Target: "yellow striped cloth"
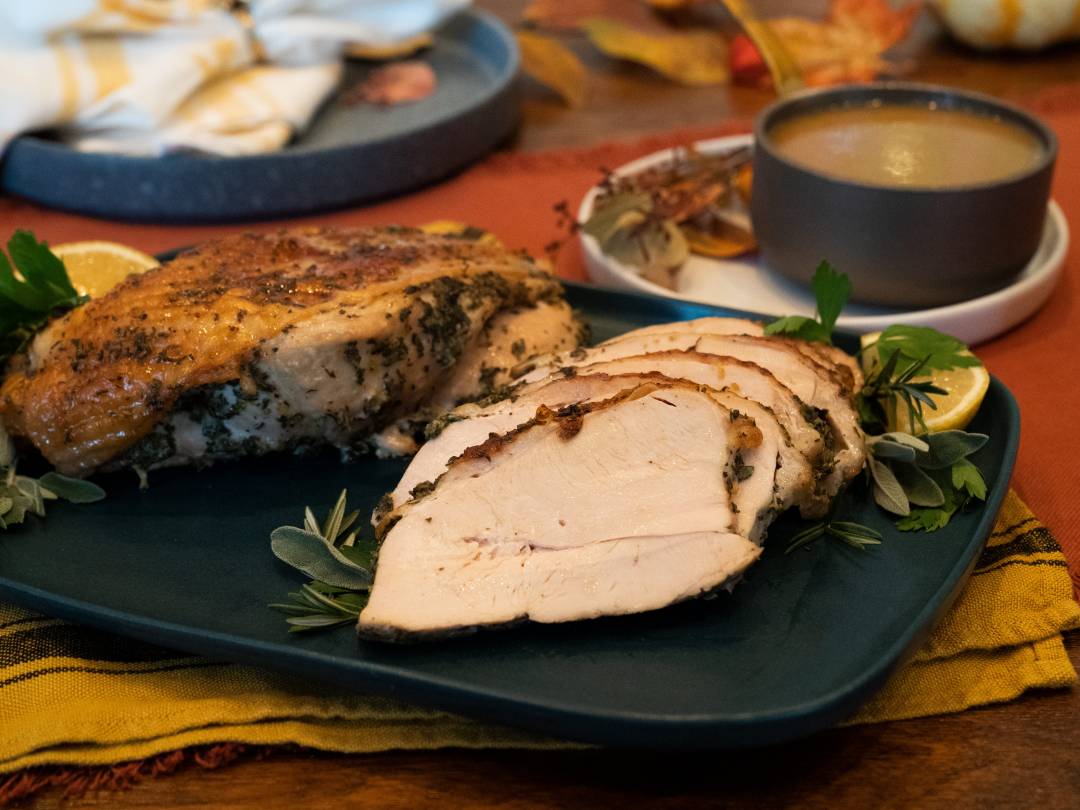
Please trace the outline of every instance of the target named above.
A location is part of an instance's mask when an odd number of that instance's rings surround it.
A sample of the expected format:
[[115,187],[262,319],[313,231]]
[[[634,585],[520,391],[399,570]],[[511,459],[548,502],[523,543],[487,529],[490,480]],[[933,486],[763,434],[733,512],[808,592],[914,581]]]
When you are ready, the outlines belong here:
[[[570,747],[568,743],[320,686],[259,669],[191,657],[39,615],[0,602],[0,774],[42,764],[97,765],[139,759],[191,745],[227,741],[256,744],[296,743],[328,751],[353,752],[448,747]],[[958,711],[975,705],[1010,700],[1029,688],[1073,686],[1078,679],[1065,652],[1061,632],[1080,626],[1080,606],[1074,601],[1065,560],[1056,542],[1013,492],[1008,495],[996,528],[964,593],[923,648],[851,722],[870,722]]]
[[249,0],[241,14],[230,0],[50,0],[46,2],[2,2],[0,8],[0,152],[18,133],[53,128],[61,139],[78,149],[153,155],[184,148],[225,155],[250,154],[278,149],[306,124],[342,77],[342,55],[363,47],[389,53],[429,33],[469,0],[397,0],[391,3],[362,0]]

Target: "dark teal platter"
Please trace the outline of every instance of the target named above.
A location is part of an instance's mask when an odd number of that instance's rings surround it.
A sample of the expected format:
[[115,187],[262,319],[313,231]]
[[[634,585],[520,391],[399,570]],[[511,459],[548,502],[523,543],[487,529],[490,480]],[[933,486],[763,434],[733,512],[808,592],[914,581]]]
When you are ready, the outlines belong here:
[[[827,542],[786,556],[783,552],[798,521],[784,520],[772,529],[765,553],[734,592],[648,614],[558,626],[527,626],[450,641],[401,647],[359,642],[349,628],[316,635],[289,635],[282,615],[266,608],[302,581],[270,554],[268,534],[276,525],[300,522],[304,504],[325,512],[345,486],[353,504],[367,510],[396,483],[405,462],[368,459],[343,466],[333,454],[307,459],[277,458],[223,465],[205,471],[177,470],[154,473],[149,492],[138,492],[133,476],[105,476],[109,499],[93,506],[52,505],[48,518],[0,535],[0,595],[40,611],[181,650],[298,673],[311,679],[563,737],[614,746],[679,749],[751,747],[796,738],[830,726],[850,715],[920,643],[960,590],[987,538],[1010,478],[1019,438],[1019,414],[1011,393],[995,379],[972,428],[992,437],[975,458],[991,489],[985,507],[956,517],[946,529],[933,534],[901,534],[872,502],[853,505],[849,517],[883,531],[885,543],[865,553]],[[640,325],[731,312],[700,305],[568,285],[571,301],[588,317],[598,340]]]

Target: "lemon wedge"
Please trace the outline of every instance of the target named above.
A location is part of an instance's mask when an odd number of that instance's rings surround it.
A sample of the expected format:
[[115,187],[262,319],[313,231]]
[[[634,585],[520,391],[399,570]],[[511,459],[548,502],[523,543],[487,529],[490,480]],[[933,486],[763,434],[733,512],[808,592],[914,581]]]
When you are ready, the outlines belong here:
[[426,233],[436,235],[453,235],[472,238],[479,244],[503,247],[503,243],[491,233],[459,221],[449,220],[437,220],[420,225],[419,229]]
[[62,260],[73,285],[80,295],[99,297],[105,294],[131,274],[140,273],[157,266],[158,262],[154,257],[125,245],[103,241],[82,241],[50,247],[52,252]]
[[[918,377],[913,381],[928,381],[948,392],[944,395],[929,395],[937,408],[924,407],[923,412],[927,432],[932,433],[965,428],[975,416],[988,390],[990,377],[984,365],[935,371]],[[886,407],[889,430],[911,433],[923,432],[921,426],[913,425],[908,410],[895,401]],[[863,351],[862,358],[864,373],[870,374],[878,361],[877,353]],[[861,338],[861,346],[864,350],[878,339],[880,332],[864,334]]]

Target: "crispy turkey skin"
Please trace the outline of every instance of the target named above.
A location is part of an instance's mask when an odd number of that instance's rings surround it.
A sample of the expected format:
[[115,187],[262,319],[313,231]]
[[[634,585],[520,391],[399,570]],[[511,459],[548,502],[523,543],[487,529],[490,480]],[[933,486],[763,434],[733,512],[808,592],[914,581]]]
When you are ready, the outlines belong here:
[[520,361],[539,354],[575,348],[584,336],[555,279],[526,258],[496,246],[404,228],[303,228],[268,234],[241,234],[209,242],[125,283],[51,323],[10,366],[0,391],[0,413],[8,430],[31,441],[60,472],[78,475],[133,465],[147,469],[326,444],[346,449],[376,448],[388,454],[415,450],[410,432],[438,409],[477,396],[509,379],[509,365],[488,365],[492,358]]

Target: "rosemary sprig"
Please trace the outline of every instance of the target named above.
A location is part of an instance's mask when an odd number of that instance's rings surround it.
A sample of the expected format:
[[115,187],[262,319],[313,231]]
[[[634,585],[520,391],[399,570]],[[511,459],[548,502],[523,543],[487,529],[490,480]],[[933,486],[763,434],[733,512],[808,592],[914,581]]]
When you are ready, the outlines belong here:
[[881,533],[865,525],[849,521],[840,521],[824,520],[807,527],[793,536],[784,554],[789,554],[798,548],[807,546],[820,539],[827,536],[833,537],[858,550],[865,550],[868,546],[881,544],[883,537]]
[[367,593],[335,588],[317,580],[301,585],[300,590],[288,593],[291,602],[270,604],[269,607],[284,613],[288,614],[289,632],[301,632],[324,629],[330,629],[355,622],[367,599]]
[[886,405],[898,401],[908,412],[910,424],[919,426],[923,432],[927,430],[924,413],[925,406],[936,411],[936,405],[931,395],[947,395],[947,391],[927,380],[916,379],[926,371],[930,355],[919,358],[908,358],[901,349],[895,349],[889,354],[887,361],[868,377],[862,389],[855,398],[861,420],[865,427],[881,426],[887,424]]

